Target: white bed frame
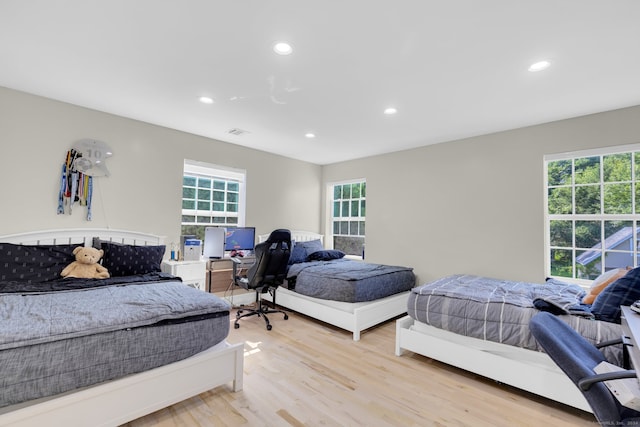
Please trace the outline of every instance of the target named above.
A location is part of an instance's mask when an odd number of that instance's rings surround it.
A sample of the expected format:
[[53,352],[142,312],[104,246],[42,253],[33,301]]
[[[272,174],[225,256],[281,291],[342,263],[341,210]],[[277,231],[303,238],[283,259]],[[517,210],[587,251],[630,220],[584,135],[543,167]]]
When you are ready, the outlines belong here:
[[[0,409],[0,425],[23,426],[117,426],[216,387],[230,383],[233,391],[243,390],[243,365],[244,343],[232,344],[224,341],[215,346],[186,359],[148,371],[66,393],[6,407]],[[52,230],[0,236],[0,242],[28,244],[59,244],[80,243],[91,245],[93,237],[120,243],[142,245],[155,245],[163,243],[164,237],[143,233],[105,229],[71,229],[67,230]]]
[[[361,333],[364,330],[407,312],[407,303],[410,292],[404,292],[381,299],[369,302],[355,303],[334,302],[301,295],[281,287],[276,291],[276,304],[346,330],[352,332],[354,341],[359,341]],[[309,241],[319,239],[323,243],[323,235],[307,231],[291,230],[292,240],[298,241]],[[272,302],[271,293],[262,294],[262,298]],[[265,241],[269,235],[259,235],[259,242]]]
[[525,349],[508,345],[467,337],[433,327],[417,321],[408,316],[396,320],[396,355],[400,356],[407,350],[518,388],[588,412],[593,412],[582,393],[545,353]]

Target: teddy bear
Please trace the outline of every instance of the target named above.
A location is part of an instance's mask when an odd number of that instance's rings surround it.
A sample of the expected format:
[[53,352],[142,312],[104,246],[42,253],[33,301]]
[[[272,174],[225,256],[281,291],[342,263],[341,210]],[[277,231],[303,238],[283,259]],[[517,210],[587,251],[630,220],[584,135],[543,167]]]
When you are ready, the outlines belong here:
[[109,278],[110,276],[108,270],[97,262],[104,255],[104,251],[91,247],[78,246],[73,250],[76,260],[64,268],[61,273],[61,277],[88,278]]

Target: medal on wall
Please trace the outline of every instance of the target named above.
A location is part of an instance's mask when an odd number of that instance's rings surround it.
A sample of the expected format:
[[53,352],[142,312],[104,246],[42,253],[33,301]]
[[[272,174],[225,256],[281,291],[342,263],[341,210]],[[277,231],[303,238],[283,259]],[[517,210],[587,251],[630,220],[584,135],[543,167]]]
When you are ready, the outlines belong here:
[[75,203],[87,207],[87,214],[86,218],[89,222],[92,218],[91,205],[93,189],[93,177],[107,176],[111,175],[105,162],[113,153],[110,147],[104,142],[91,139],[83,139],[74,144],[72,148],[68,150],[62,168],[60,188],[58,198],[57,214],[62,214],[66,213],[71,214]]

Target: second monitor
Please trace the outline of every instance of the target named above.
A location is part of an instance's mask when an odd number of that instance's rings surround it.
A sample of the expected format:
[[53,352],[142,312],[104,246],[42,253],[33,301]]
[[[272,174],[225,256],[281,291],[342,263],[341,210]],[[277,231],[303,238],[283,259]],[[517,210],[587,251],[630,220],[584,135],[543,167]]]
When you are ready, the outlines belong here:
[[255,247],[255,227],[234,227],[236,228],[226,227],[225,244],[225,251],[237,251],[235,252],[253,251]]

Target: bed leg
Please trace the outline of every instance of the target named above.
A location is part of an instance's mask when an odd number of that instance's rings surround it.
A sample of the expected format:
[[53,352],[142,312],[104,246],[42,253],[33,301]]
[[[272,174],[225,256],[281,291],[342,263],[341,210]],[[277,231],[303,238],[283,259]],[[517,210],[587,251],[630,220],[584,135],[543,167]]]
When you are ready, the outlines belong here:
[[402,356],[406,351],[401,347],[400,343],[403,329],[407,329],[413,321],[411,319],[408,315],[404,317],[396,320],[396,325],[395,348],[395,356]]
[[244,342],[235,350],[235,359],[234,370],[235,368],[234,378],[232,384],[232,388],[233,392],[237,392],[243,390],[243,374],[244,352]]

